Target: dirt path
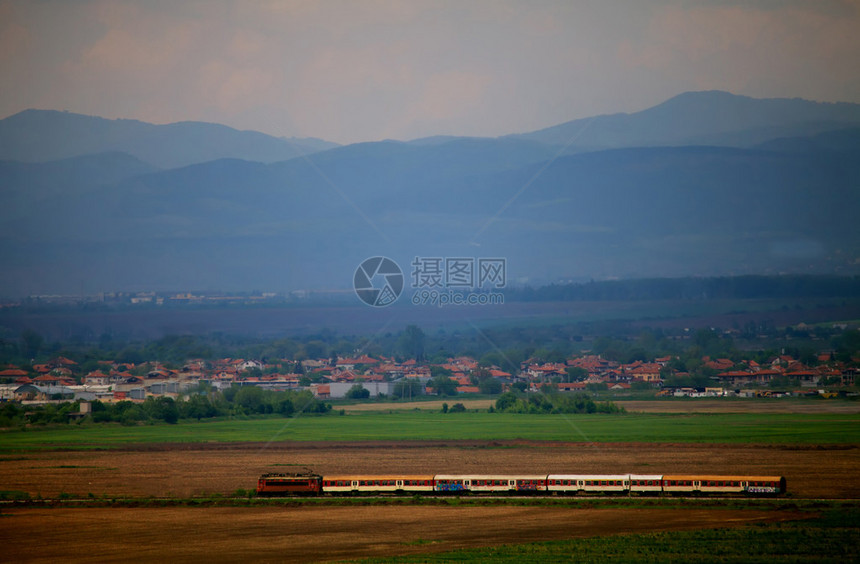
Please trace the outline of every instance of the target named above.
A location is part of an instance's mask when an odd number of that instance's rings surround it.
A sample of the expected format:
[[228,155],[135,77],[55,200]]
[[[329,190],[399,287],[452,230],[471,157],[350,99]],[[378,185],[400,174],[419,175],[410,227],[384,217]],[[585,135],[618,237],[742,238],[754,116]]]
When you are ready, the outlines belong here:
[[226,508],[69,508],[4,510],[0,538],[5,562],[129,561],[144,562],[238,562],[243,561],[308,562],[440,552],[460,548],[567,539],[597,535],[734,526],[799,518],[799,513],[744,510],[571,509],[539,507],[370,507],[304,507],[298,508],[248,507]]

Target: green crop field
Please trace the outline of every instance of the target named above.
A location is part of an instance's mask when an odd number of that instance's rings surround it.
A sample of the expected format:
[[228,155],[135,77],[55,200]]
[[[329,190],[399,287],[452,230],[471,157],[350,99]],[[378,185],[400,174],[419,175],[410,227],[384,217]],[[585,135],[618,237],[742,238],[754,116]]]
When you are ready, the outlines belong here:
[[115,424],[71,425],[0,432],[0,452],[50,448],[82,449],[115,447],[136,443],[267,441],[464,440],[511,440],[515,439],[584,442],[691,442],[773,444],[860,444],[860,414],[713,414],[537,415],[473,412],[450,414],[416,411],[385,413],[375,412],[289,418],[269,418],[129,426]]

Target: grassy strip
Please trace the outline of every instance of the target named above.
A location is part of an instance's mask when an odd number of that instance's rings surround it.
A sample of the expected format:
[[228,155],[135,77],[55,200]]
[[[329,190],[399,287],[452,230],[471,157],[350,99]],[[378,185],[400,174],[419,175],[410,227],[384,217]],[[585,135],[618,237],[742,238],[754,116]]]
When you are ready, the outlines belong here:
[[129,497],[105,495],[61,493],[57,498],[45,499],[30,496],[27,492],[9,491],[0,491],[0,499],[17,507],[169,507],[176,506],[207,507],[317,507],[392,506],[483,507],[503,506],[564,508],[578,510],[603,509],[649,509],[696,510],[705,509],[797,511],[808,511],[813,512],[836,507],[851,506],[860,511],[860,503],[854,503],[820,500],[794,500],[782,498],[718,498],[696,499],[658,498],[590,498],[586,497],[556,498],[501,498],[414,496],[392,497],[315,497],[259,498],[250,493],[226,495],[214,494],[191,497]]
[[857,561],[860,556],[860,507],[851,506],[828,509],[821,516],[802,521],[767,524],[737,528],[605,536],[581,539],[502,546],[405,556],[388,559],[369,559],[359,561],[364,563],[415,562],[566,562],[600,562],[663,563],[688,562],[789,563],[805,562],[814,563],[839,563]]
[[714,414],[538,415],[474,412],[451,414],[420,412],[402,413],[375,413],[287,418],[271,418],[128,426],[101,424],[4,431],[0,434],[0,452],[15,452],[44,449],[80,449],[117,447],[135,443],[180,443],[258,441],[464,440],[527,440],[593,442],[675,442],[777,444],[860,444],[860,414],[765,414],[743,413]]

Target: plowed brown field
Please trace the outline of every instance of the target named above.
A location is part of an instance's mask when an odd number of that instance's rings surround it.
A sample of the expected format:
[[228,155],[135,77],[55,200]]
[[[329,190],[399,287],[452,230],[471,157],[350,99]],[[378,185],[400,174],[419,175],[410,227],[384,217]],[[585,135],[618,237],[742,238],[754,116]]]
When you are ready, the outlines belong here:
[[253,489],[259,475],[269,472],[288,472],[307,467],[321,474],[368,473],[434,474],[439,473],[575,473],[708,474],[785,475],[791,495],[801,498],[860,498],[860,484],[855,477],[860,464],[860,446],[850,445],[820,447],[812,445],[766,446],[711,444],[582,443],[448,441],[443,443],[412,442],[306,443],[229,443],[141,445],[135,448],[94,451],[52,451],[0,457],[0,489],[24,491],[32,496],[55,497],[62,492],[75,495],[118,496],[192,496],[215,493],[228,494],[240,489]]
[[493,507],[357,506],[353,507],[264,507],[156,508],[16,509],[4,512],[0,536],[4,562],[132,561],[137,562],[311,562],[377,556],[395,556],[466,548],[635,532],[665,531],[734,526],[799,518],[799,513],[787,511],[676,509],[567,509],[563,508],[498,506]]
[[[576,509],[548,506],[332,506],[73,508],[1,507],[0,536],[4,561],[54,562],[59,561],[317,561],[372,556],[391,556],[474,547],[633,532],[721,527],[796,518],[792,511],[705,509]],[[860,448],[851,445],[839,447],[719,445],[448,441],[443,443],[428,442],[167,444],[97,451],[52,451],[0,456],[0,489],[26,491],[32,496],[55,497],[64,492],[76,496],[191,496],[254,489],[258,475],[268,472],[290,472],[306,466],[320,473],[564,473],[645,473],[778,474],[786,476],[790,493],[795,498],[860,498],[856,469],[860,467]]]

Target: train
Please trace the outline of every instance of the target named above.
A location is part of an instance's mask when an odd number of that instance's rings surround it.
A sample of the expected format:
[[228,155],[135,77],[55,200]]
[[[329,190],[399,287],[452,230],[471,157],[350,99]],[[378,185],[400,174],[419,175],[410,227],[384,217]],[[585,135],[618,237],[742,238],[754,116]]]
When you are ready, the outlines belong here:
[[259,496],[379,495],[459,495],[482,494],[513,495],[568,495],[589,494],[612,495],[712,495],[729,494],[755,496],[774,496],[786,493],[786,479],[781,476],[765,476],[625,474],[550,474],[528,475],[476,474],[394,475],[321,475],[308,471],[295,473],[265,474],[259,478],[256,491]]

